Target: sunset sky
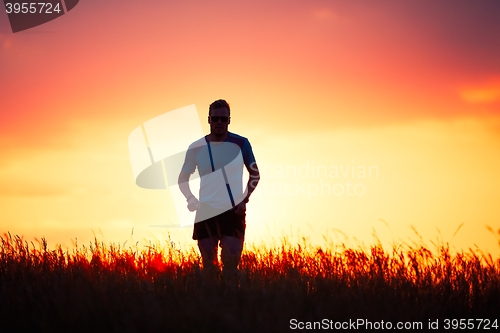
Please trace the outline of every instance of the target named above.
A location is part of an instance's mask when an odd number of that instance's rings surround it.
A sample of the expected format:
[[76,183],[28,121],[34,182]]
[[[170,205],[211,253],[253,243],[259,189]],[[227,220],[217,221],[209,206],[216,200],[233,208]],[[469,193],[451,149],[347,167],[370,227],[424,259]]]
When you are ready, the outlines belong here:
[[268,1],[106,1],[82,1],[70,12],[46,24],[14,34],[1,4],[0,21],[0,232],[22,235],[28,240],[46,237],[50,246],[59,243],[70,247],[75,237],[81,245],[97,237],[109,242],[164,242],[169,233],[173,241],[193,247],[192,228],[165,227],[178,224],[170,194],[165,190],[144,190],[134,184],[127,139],[133,129],[155,116],[195,103],[204,132],[210,131],[206,119],[209,103],[223,97],[232,105],[230,130],[250,139],[261,174],[261,181],[247,207],[247,240],[251,243],[280,241],[285,234],[292,240],[304,236],[320,246],[326,238],[334,244],[344,242],[373,244],[375,234],[385,243],[436,242],[447,242],[458,251],[478,248],[496,255],[500,254],[500,20],[500,1],[364,1],[306,0]]

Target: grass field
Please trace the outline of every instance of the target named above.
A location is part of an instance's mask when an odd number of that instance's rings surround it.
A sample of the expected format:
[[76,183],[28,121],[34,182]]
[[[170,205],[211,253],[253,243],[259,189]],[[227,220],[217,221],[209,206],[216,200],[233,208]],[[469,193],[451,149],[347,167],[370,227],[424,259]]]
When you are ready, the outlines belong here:
[[333,328],[355,322],[360,324],[357,329],[387,329],[389,322],[394,330],[398,322],[415,331],[428,331],[429,321],[438,323],[440,332],[448,326],[458,328],[461,323],[451,319],[473,319],[472,325],[489,325],[492,331],[500,325],[500,259],[471,250],[466,253],[452,253],[446,245],[440,246],[435,254],[423,246],[409,246],[386,252],[377,244],[366,250],[338,247],[334,250],[287,244],[271,248],[247,248],[242,257],[239,277],[234,279],[212,278],[205,276],[197,250],[181,251],[167,241],[165,246],[155,245],[140,249],[137,245],[126,248],[97,242],[64,250],[60,247],[50,250],[44,238],[37,243],[27,242],[20,237],[7,234],[0,238],[0,332],[282,332],[301,327]]

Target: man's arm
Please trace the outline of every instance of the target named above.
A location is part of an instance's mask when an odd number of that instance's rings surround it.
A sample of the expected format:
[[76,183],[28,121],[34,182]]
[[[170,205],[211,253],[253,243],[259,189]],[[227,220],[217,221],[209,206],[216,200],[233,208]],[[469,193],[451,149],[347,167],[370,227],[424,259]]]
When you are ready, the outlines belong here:
[[245,192],[246,194],[245,198],[237,205],[235,210],[237,214],[241,214],[242,215],[245,213],[246,209],[246,203],[248,203],[250,195],[255,189],[260,179],[260,175],[256,162],[252,162],[249,167],[248,165],[247,168],[248,173],[249,171],[249,178]]
[[189,184],[189,179],[191,175],[195,172],[197,163],[195,157],[198,149],[193,148],[193,144],[188,147],[185,157],[184,163],[182,167],[178,178],[178,182],[179,188],[185,197],[188,203],[187,207],[191,212],[196,210],[200,208],[200,204],[197,198],[193,194],[190,189]]
[[247,194],[244,200],[245,204],[249,201],[249,198],[252,193],[255,189],[260,180],[260,175],[258,167],[255,161],[249,166],[247,168],[248,173],[249,171],[249,178],[247,184],[246,191],[245,191]]
[[190,197],[194,196],[190,189],[189,185],[189,181],[190,175],[181,171],[178,178],[178,183],[180,191],[181,191],[186,198],[187,201]]
[[200,205],[198,200],[193,194],[190,189],[189,185],[189,181],[190,175],[187,173],[181,171],[178,178],[178,182],[179,188],[183,194],[186,198],[188,205],[187,207],[191,212],[196,210],[199,209]]

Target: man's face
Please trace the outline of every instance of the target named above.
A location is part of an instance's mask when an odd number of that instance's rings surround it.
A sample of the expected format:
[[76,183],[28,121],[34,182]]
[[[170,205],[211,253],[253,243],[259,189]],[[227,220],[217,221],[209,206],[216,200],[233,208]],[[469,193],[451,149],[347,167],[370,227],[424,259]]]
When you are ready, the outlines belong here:
[[[211,133],[212,133],[218,136],[223,135],[228,131],[228,126],[230,122],[229,115],[229,110],[225,107],[221,108],[219,108],[212,110],[209,116],[208,123],[209,121],[210,127]],[[228,117],[228,118],[227,122],[223,122],[220,118],[216,121],[212,120],[211,118],[212,116],[221,117]]]

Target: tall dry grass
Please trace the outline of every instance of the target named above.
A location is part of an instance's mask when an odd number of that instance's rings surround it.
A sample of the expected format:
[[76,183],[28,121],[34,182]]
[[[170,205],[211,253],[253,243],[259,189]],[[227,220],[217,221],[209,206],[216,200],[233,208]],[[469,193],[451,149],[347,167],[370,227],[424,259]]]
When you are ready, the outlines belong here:
[[83,331],[118,332],[288,332],[291,318],[301,321],[319,321],[325,318],[336,321],[346,321],[360,318],[376,321],[420,321],[427,325],[428,320],[451,318],[498,318],[500,314],[500,260],[476,251],[451,254],[449,247],[442,245],[436,255],[424,246],[415,246],[385,252],[379,244],[365,250],[342,247],[333,249],[284,244],[280,247],[247,249],[242,256],[239,277],[232,279],[206,277],[202,270],[200,258],[195,250],[181,251],[167,241],[165,246],[156,245],[140,248],[136,245],[128,248],[98,242],[68,250],[58,247],[50,251],[44,238],[36,244],[24,240],[6,233],[0,240],[0,332],[66,332]]

